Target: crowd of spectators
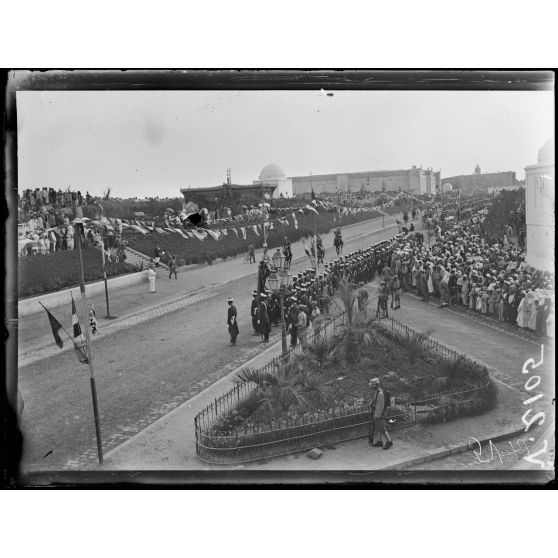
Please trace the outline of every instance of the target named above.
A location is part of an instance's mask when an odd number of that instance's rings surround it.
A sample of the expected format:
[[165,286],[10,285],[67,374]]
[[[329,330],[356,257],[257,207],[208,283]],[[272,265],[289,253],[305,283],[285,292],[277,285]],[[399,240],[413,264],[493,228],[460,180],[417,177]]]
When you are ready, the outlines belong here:
[[92,197],[87,191],[84,197],[80,191],[75,192],[58,190],[51,188],[43,187],[45,188],[28,189],[18,196],[19,222],[24,222],[38,215],[44,217],[58,210],[71,209],[74,199],[79,206],[94,204],[99,199]]
[[[550,272],[537,270],[527,264],[525,252],[517,242],[507,242],[486,238],[487,217],[494,214],[499,208],[478,211],[470,218],[461,221],[451,220],[432,246],[415,246],[407,239],[399,239],[390,247],[391,265],[392,271],[398,275],[404,291],[414,291],[427,303],[431,297],[439,297],[441,307],[451,304],[460,305],[474,311],[537,333],[541,338],[552,333],[554,320],[554,277]],[[518,226],[518,223],[507,223],[508,227]],[[502,201],[507,205],[509,200]]]

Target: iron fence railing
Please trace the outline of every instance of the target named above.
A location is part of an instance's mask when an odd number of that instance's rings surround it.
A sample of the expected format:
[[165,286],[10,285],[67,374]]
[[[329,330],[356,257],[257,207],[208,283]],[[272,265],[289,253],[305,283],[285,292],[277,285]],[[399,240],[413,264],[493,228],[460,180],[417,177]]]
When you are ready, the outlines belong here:
[[[255,387],[255,384],[247,383],[236,385],[219,397],[215,399],[213,403],[204,408],[196,417],[196,432],[200,429],[205,431],[212,429],[219,418],[235,409],[239,405],[246,400]],[[345,312],[342,312],[327,320],[318,328],[314,328],[311,334],[307,336],[306,343],[312,343],[321,338],[326,339],[336,335],[344,325],[345,321]],[[257,370],[263,373],[271,373],[277,370],[277,368],[285,364],[295,355],[301,354],[304,349],[304,344],[296,344],[298,345],[289,347],[285,355],[278,355]]]
[[[370,411],[364,400],[360,403],[276,420],[225,429],[222,421],[253,393],[254,384],[238,384],[204,409],[195,417],[196,449],[198,456],[206,462],[218,464],[247,462],[277,456],[362,437],[367,434],[371,424]],[[479,374],[478,380],[463,389],[442,391],[418,398],[399,398],[392,394],[392,404],[386,417],[390,429],[396,429],[435,419],[438,415],[448,412],[477,399],[490,383],[488,374]],[[461,359],[481,369],[474,361],[418,331],[392,318],[382,318],[375,320],[378,326],[407,339],[419,338],[421,343],[435,355],[450,362]],[[321,336],[328,338],[338,333],[344,326],[346,315],[342,313],[324,323],[322,327],[314,333],[314,338]],[[287,355],[279,355],[258,370],[262,372],[272,372],[286,363],[290,357],[304,350],[301,345],[290,349]]]

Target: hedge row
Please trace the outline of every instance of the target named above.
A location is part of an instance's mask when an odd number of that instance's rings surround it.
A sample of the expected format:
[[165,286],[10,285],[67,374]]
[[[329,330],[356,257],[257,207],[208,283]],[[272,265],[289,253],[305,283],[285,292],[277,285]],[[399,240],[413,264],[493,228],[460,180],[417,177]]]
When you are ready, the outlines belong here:
[[[168,253],[176,255],[179,265],[195,264],[212,261],[217,258],[233,257],[247,252],[249,244],[253,244],[256,249],[261,248],[264,240],[263,232],[255,233],[252,228],[246,228],[246,240],[243,239],[240,229],[237,226],[238,236],[231,230],[217,241],[209,236],[202,242],[196,238],[184,239],[181,235],[174,233],[163,234],[155,232],[143,234],[128,229],[124,230],[123,237],[131,248],[148,256],[152,256],[157,245],[165,252],[162,260],[165,264],[168,260]],[[316,221],[316,229],[319,234],[325,235],[335,227],[336,213],[323,212],[319,215],[309,214],[302,215],[297,213],[298,230],[292,224],[292,216],[288,216],[289,226],[283,226],[275,221],[275,229],[269,232],[267,236],[267,243],[269,248],[274,248],[282,245],[286,235],[292,243],[314,234],[314,217]],[[343,226],[379,217],[380,213],[373,211],[343,216],[342,221]]]
[[[74,250],[67,250],[41,255],[19,258],[18,263],[18,298],[25,298],[72,287],[79,285],[80,276],[78,252]],[[102,259],[100,251],[93,248],[87,248],[82,251],[84,263],[84,276],[86,282],[101,280],[103,276]],[[136,266],[123,262],[107,264],[107,276],[111,277],[136,271]]]

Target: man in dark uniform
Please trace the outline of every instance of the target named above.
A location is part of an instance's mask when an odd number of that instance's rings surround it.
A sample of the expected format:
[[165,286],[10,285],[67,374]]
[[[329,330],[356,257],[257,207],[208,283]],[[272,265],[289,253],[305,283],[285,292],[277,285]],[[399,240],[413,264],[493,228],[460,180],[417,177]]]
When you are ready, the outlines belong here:
[[260,298],[260,303],[258,311],[258,328],[260,333],[262,337],[262,343],[269,343],[270,324],[268,310],[267,300],[267,296],[265,293],[261,293]]
[[254,336],[259,334],[258,327],[258,310],[257,291],[253,290],[253,298],[251,304],[251,314],[252,324],[254,332]]
[[237,322],[237,312],[236,308],[233,303],[234,301],[232,297],[227,300],[229,306],[228,307],[227,323],[228,329],[230,336],[230,342],[232,346],[236,345],[236,339],[239,333],[239,330]]

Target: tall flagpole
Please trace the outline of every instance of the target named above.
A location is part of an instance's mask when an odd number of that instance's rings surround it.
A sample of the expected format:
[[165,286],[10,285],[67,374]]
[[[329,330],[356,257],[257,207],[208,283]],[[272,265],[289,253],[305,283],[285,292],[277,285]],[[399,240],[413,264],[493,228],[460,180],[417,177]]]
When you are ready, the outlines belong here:
[[[107,277],[106,269],[105,252],[105,248],[103,234],[101,231],[101,250],[102,258],[103,276],[105,288],[106,309],[106,314],[105,319],[114,319],[118,317],[110,314],[109,299]],[[108,244],[108,237],[107,239],[107,246]]]
[[[317,241],[316,237],[317,231],[316,217],[316,213],[314,213],[314,237],[312,245],[313,245],[314,253],[314,269],[316,272],[316,276],[317,274],[318,264],[317,245]],[[315,197],[315,195],[313,189],[313,180],[312,173],[310,170],[311,186],[311,191],[313,196]]]
[[91,347],[90,331],[88,326],[87,303],[85,289],[82,249],[81,243],[84,231],[83,224],[79,218],[74,221],[79,229],[77,246],[80,266],[80,292],[83,305],[84,319],[84,326],[86,335],[87,353],[87,359],[89,368],[94,416],[98,457],[99,463],[102,464],[103,460],[103,456],[101,438],[100,421],[99,417],[97,397],[93,366],[93,359]]

